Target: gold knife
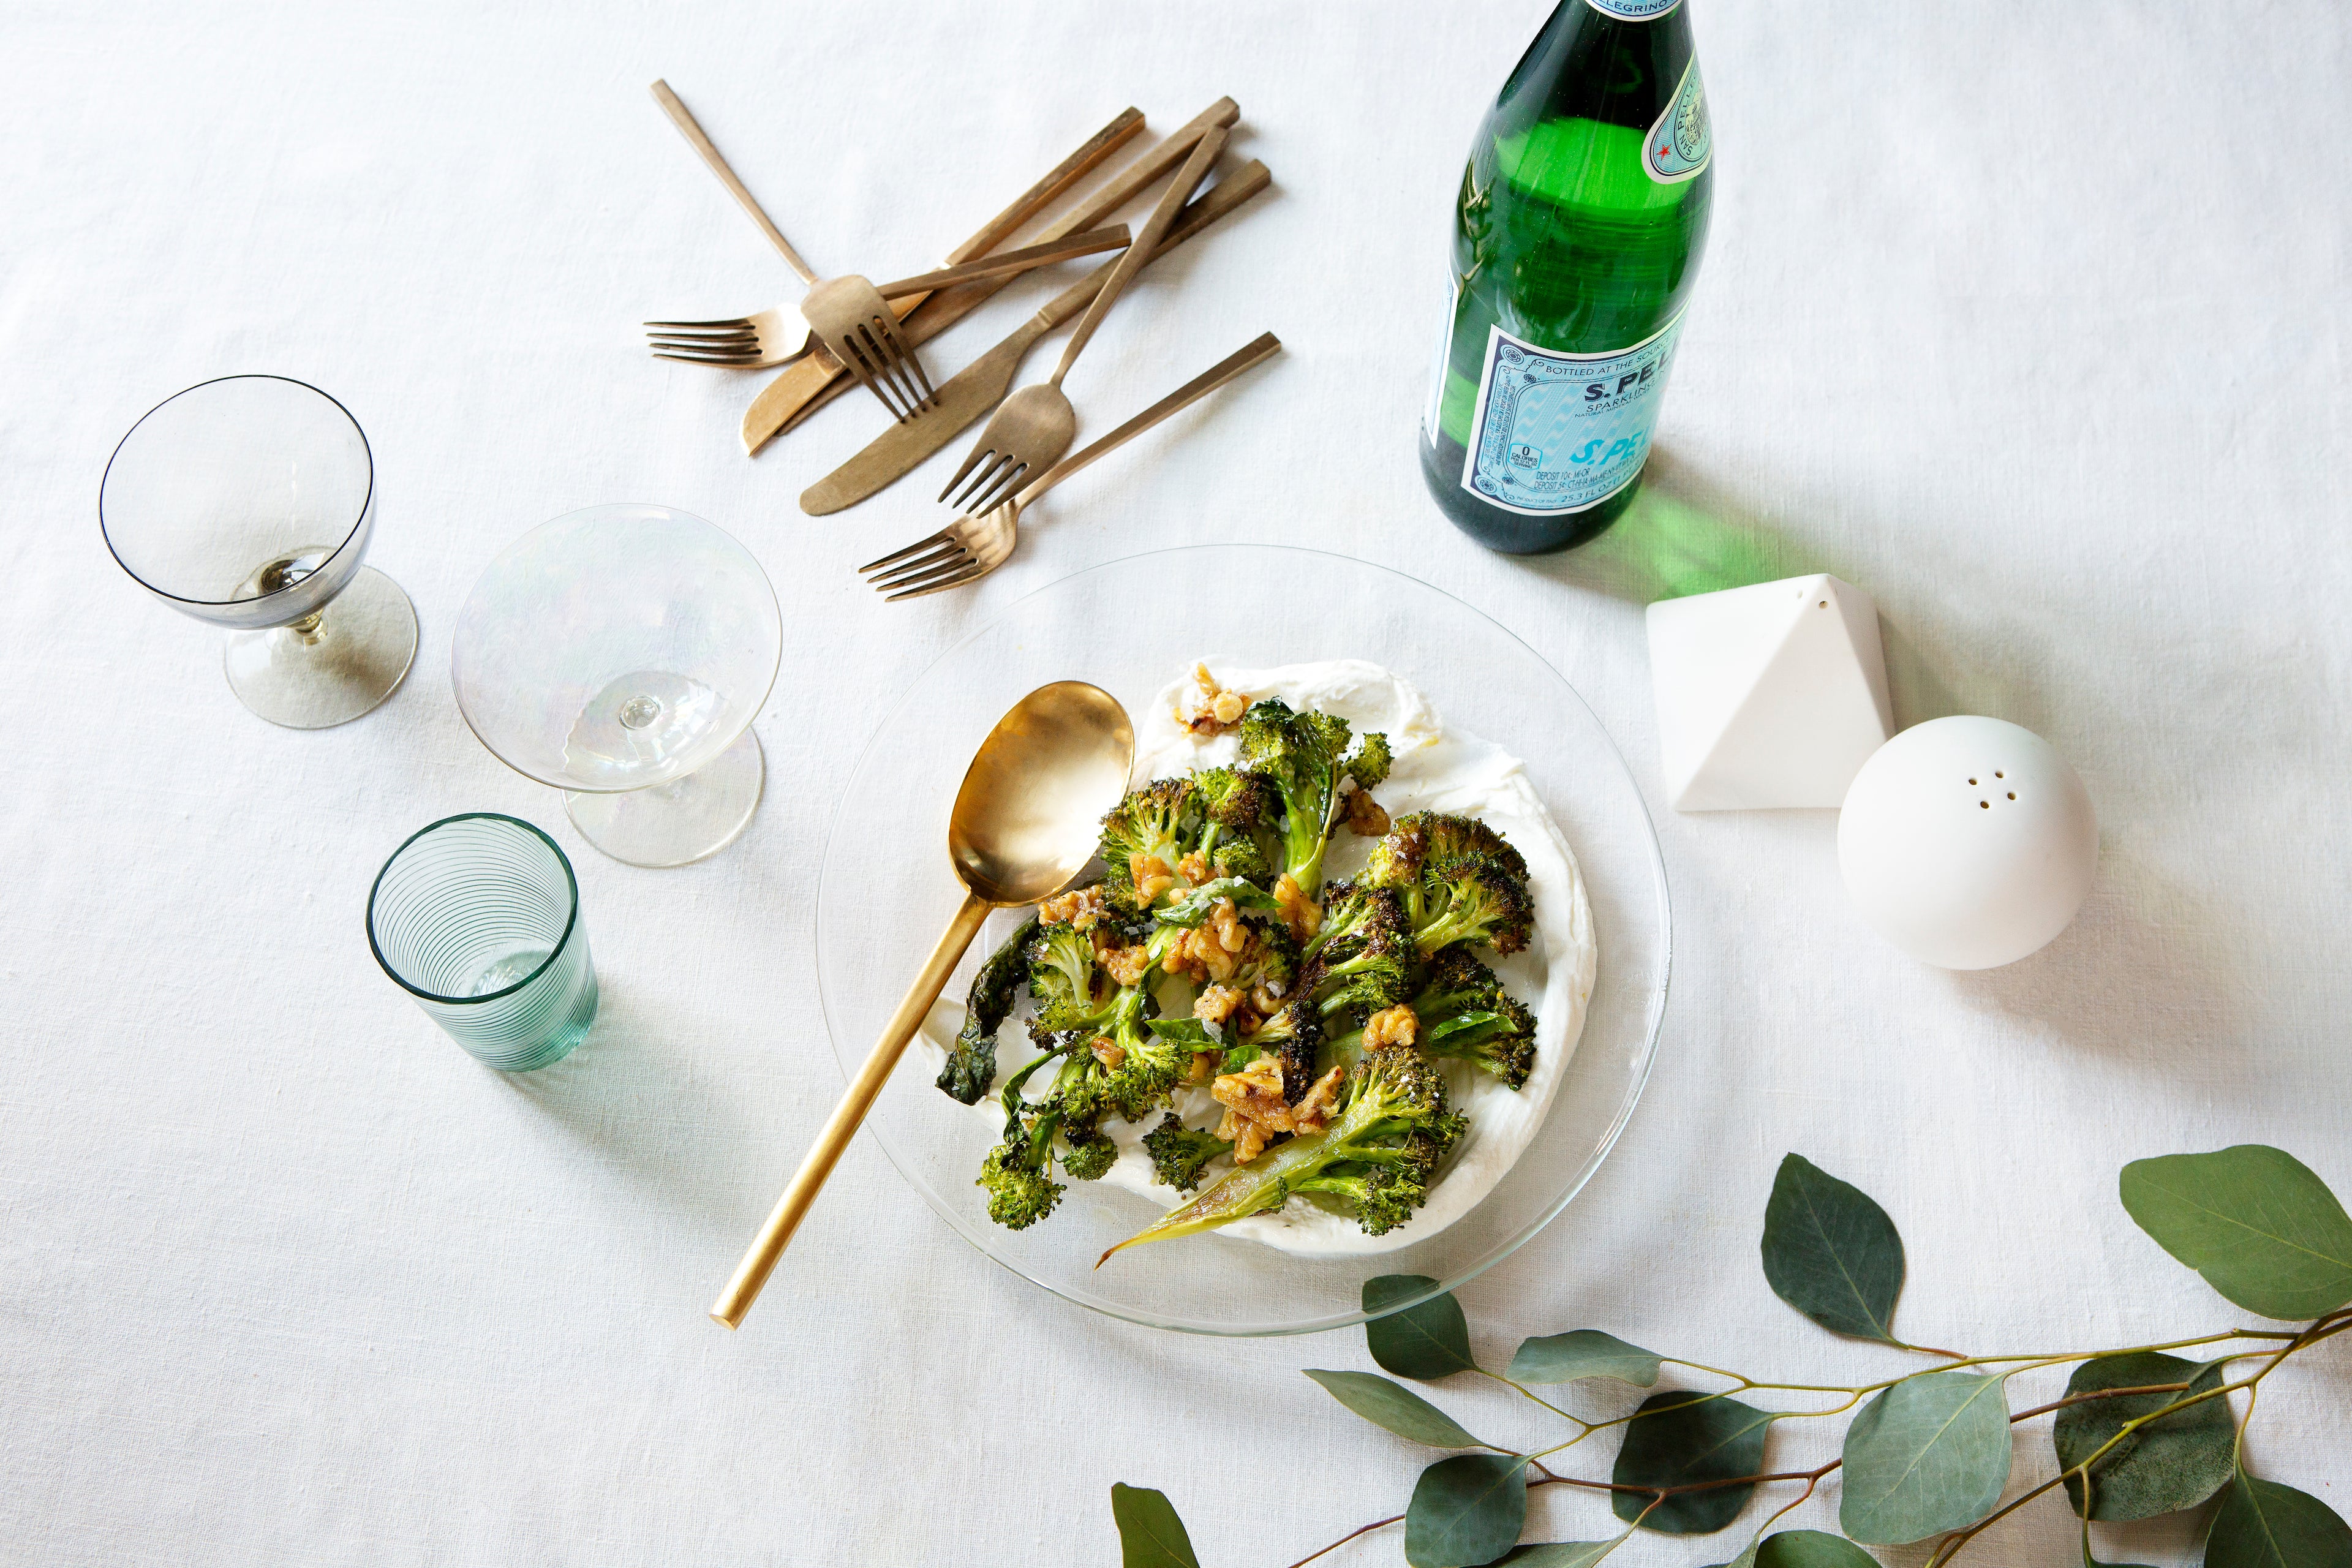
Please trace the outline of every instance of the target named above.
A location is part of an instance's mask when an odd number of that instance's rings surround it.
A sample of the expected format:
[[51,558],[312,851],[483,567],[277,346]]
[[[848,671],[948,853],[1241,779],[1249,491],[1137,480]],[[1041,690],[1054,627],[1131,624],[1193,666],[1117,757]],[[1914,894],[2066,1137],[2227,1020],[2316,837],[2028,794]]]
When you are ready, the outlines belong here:
[[[935,405],[912,421],[889,426],[860,452],[807,490],[800,498],[801,510],[812,516],[833,513],[870,497],[918,467],[1003,400],[1025,353],[1047,332],[1085,310],[1118,263],[1101,266],[1053,300],[999,344],[940,387]],[[1173,226],[1145,262],[1147,266],[1248,201],[1271,183],[1264,163],[1253,160],[1182,208]]]
[[[747,455],[754,455],[776,436],[795,426],[821,405],[856,386],[829,354],[813,353],[780,373],[757,396],[741,421],[741,437]],[[1240,112],[1234,100],[1224,97],[1130,165],[1087,203],[1035,237],[1041,243],[1095,227],[1097,219],[1120,206],[1181,162],[1210,127],[1236,123]],[[911,346],[924,343],[967,315],[1005,285],[986,279],[910,300],[920,311],[899,310]],[[1058,169],[973,239],[992,235],[990,245],[997,244],[1087,171],[1080,169],[1055,183]],[[1072,159],[1093,153],[1087,169],[1098,164],[1117,144],[1133,132],[1132,125],[1101,147],[1109,127]],[[973,242],[968,240],[950,260],[962,260]],[[1024,216],[1005,224],[1024,203],[1030,204]]]

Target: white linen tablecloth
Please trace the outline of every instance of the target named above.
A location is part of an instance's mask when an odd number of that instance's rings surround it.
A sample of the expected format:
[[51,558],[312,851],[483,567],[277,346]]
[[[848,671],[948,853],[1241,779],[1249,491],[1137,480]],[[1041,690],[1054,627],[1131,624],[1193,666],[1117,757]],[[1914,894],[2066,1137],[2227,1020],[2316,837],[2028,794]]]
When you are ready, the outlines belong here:
[[[1769,1294],[1755,1247],[1773,1167],[1795,1149],[1881,1199],[1910,1247],[1903,1321],[1920,1341],[1989,1350],[2125,1344],[2242,1321],[2121,1213],[2115,1173],[2130,1157],[2261,1140],[2288,1147],[2351,1194],[2343,957],[2352,580],[2345,547],[2347,20],[2324,0],[2253,6],[1691,3],[1719,141],[1716,219],[1644,503],[1599,545],[1537,562],[1486,554],[1434,512],[1413,465],[1450,205],[1474,123],[1549,7],[1541,1],[1198,4],[75,5],[19,0],[0,11],[0,466],[8,491],[1,538],[0,1560],[26,1563],[1106,1563],[1113,1480],[1165,1489],[1210,1565],[1280,1564],[1403,1504],[1423,1454],[1344,1413],[1297,1369],[1368,1366],[1360,1334],[1231,1344],[1148,1332],[1056,1302],[968,1249],[864,1142],[852,1151],[742,1334],[703,1313],[840,1087],[813,993],[808,898],[837,778],[887,702],[934,653],[1026,591],[1081,566],[1168,542],[1253,539],[1333,548],[1415,574],[1485,609],[1556,663],[1599,709],[1650,790],[1675,892],[1677,972],[1655,1077],[1622,1146],[1562,1220],[1462,1295],[1496,1365],[1523,1334],[1598,1325],[1664,1351],[1805,1382],[1882,1374],[1900,1358],[1821,1333]],[[646,97],[666,75],[820,269],[917,270],[1130,100],[1164,131],[1229,91],[1275,191],[1139,283],[1072,383],[1097,429],[1267,327],[1286,356],[1058,492],[1013,563],[973,594],[886,607],[848,568],[914,531],[947,464],[842,517],[804,519],[794,498],[877,428],[861,397],[746,461],[735,423],[760,379],[649,362],[635,323],[787,299],[789,276]],[[1838,885],[1831,812],[1675,816],[1660,799],[1641,607],[1676,589],[1819,569],[1870,588],[1888,626],[1899,721],[1982,711],[2042,731],[2084,773],[2104,826],[2100,882],[2074,929],[2014,968],[1956,976],[1908,963],[1864,931]],[[730,528],[763,560],[787,608],[784,671],[761,718],[770,795],[739,845],[688,870],[632,870],[583,847],[559,804],[476,744],[450,700],[447,639],[467,587],[500,546],[544,518],[616,499],[667,501]],[[99,473],[121,432],[170,392],[243,369],[299,375],[344,399],[374,443],[382,497],[374,561],[415,596],[425,641],[406,688],[362,722],[298,734],[252,718],[223,686],[216,635],[148,601],[109,561],[94,521]],[[478,1068],[374,968],[362,929],[370,877],[408,831],[478,807],[544,824],[574,856],[605,997],[596,1037],[560,1068],[516,1079]],[[2352,1512],[2347,1356],[2330,1347],[2267,1387],[2251,1462]],[[2045,1500],[1972,1549],[1981,1562],[2070,1562],[2071,1520]],[[1023,285],[929,352],[950,371],[1008,330],[1046,285]],[[1502,1442],[1545,1430],[1502,1390],[1437,1396]],[[2106,1555],[2184,1562],[2195,1541],[2178,1524],[2105,1537]],[[1599,1534],[1601,1503],[1544,1496],[1531,1539]],[[1719,1562],[1745,1537],[1629,1547],[1627,1563]],[[2021,1429],[2017,1486],[2049,1473],[2042,1420]],[[1399,1562],[1394,1531],[1329,1561]],[[845,63],[869,38],[899,46],[888,69]]]

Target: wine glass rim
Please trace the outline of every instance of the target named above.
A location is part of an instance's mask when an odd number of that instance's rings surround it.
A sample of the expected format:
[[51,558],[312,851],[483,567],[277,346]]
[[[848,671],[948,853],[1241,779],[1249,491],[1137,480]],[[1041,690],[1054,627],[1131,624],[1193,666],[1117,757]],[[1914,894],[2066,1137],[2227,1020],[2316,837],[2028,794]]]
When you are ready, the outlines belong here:
[[483,580],[522,543],[549,528],[591,513],[634,510],[658,512],[706,527],[731,543],[751,563],[766,594],[778,632],[766,682],[758,698],[747,704],[744,723],[702,764],[707,766],[751,731],[781,673],[782,645],[782,609],[765,567],[738,535],[698,514],[666,503],[645,501],[613,501],[577,508],[535,524],[500,548],[477,577],[457,614],[457,629],[452,635],[451,682],[453,698],[462,721],[487,752],[519,776],[572,794],[597,795],[632,794],[692,776],[689,771],[646,784],[605,786],[534,772],[513,762],[484,732],[468,706],[456,649],[457,637],[463,635],[467,613]]
[[[551,837],[533,824],[509,815],[493,812],[460,813],[432,822],[411,835],[388,857],[371,886],[367,908],[366,929],[371,950],[384,973],[412,994],[438,1005],[461,1006],[491,1002],[509,996],[538,981],[564,952],[579,921],[580,900],[576,875],[570,860]],[[494,821],[524,829],[545,844],[563,870],[570,897],[566,923],[545,960],[522,978],[499,990],[473,996],[455,997],[442,995],[413,984],[394,969],[377,941],[374,912],[383,880],[404,853],[420,839],[452,824],[472,820]]]
[[[901,712],[909,707],[933,674],[969,647],[1008,623],[1030,602],[1088,576],[1162,557],[1221,552],[1309,556],[1371,571],[1437,595],[1487,624],[1542,668],[1577,704],[1606,743],[1605,756],[1632,795],[1655,908],[1658,972],[1644,998],[1641,1059],[1597,1143],[1564,1190],[1542,1211],[1476,1263],[1418,1293],[1384,1303],[1378,1312],[1360,1308],[1281,1326],[1230,1325],[1153,1315],[1076,1292],[999,1256],[905,1163],[888,1138],[876,1138],[891,1164],[950,1229],[992,1264],[1073,1305],[1142,1326],[1214,1338],[1286,1337],[1339,1330],[1408,1310],[1460,1288],[1512,1258],[1566,1211],[1621,1142],[1655,1068],[1672,984],[1674,951],[1671,889],[1657,828],[1624,752],[1582,692],[1549,659],[1510,627],[1461,596],[1399,568],[1332,551],[1292,544],[1248,542],[1206,542],[1122,555],[1081,567],[1018,595],[934,657],[903,687],[874,728],[845,778],[855,781]],[[834,994],[825,979],[825,925],[821,919],[811,921],[820,1011],[829,1035],[838,1037]],[[828,824],[817,873],[817,906],[822,909],[832,847],[848,811],[849,796],[846,784]]]
[[175,604],[218,607],[257,604],[278,595],[294,593],[314,572],[266,594],[229,599],[199,599],[159,586],[131,566],[117,549],[107,523],[105,500],[107,480],[122,451],[149,419],[182,397],[226,382],[272,380],[300,387],[325,400],[341,413],[360,438],[367,468],[367,486],[356,516],[318,570],[341,555],[359,536],[372,509],[375,479],[372,446],[362,426],[345,405],[323,389],[298,378],[262,372],[247,372],[217,376],[193,384],[159,402],[140,417],[118,442],[102,473],[99,510],[102,541],[123,571],[153,595]]

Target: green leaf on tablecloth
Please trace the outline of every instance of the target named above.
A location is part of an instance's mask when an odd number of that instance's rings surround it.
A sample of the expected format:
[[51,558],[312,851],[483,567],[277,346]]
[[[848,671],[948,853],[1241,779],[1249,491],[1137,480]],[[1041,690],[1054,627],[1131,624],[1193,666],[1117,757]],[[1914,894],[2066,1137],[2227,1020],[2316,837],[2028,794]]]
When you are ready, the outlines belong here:
[[1441,1448],[1467,1448],[1486,1447],[1446,1414],[1402,1385],[1376,1374],[1358,1372],[1307,1369],[1305,1373],[1355,1414],[1408,1440]]
[[2002,1378],[1948,1369],[1897,1382],[1866,1405],[1850,1425],[1843,1447],[1843,1495],[1839,1521],[1847,1535],[1859,1542],[1885,1544],[1906,1543],[1977,1521],[1996,1507],[2011,1468],[2012,1448]]
[[1905,1276],[1904,1250],[1898,1233],[1884,1209],[1857,1188],[1826,1173],[1798,1154],[1790,1153],[1778,1170],[1768,1205],[1761,1247],[1764,1272],[1775,1294],[1823,1327],[1841,1333],[1898,1344],[1890,1326]]
[[1427,1381],[1477,1368],[1469,1346],[1465,1317],[1456,1299],[1448,1291],[1398,1311],[1388,1311],[1391,1304],[1427,1292],[1439,1283],[1427,1276],[1381,1276],[1365,1281],[1362,1289],[1363,1310],[1375,1315],[1365,1325],[1368,1348],[1377,1363],[1395,1375]]
[[[1621,1486],[1661,1488],[1721,1480],[1759,1473],[1772,1414],[1728,1398],[1683,1389],[1649,1396],[1628,1421],[1611,1479]],[[1664,1496],[1653,1509],[1654,1493],[1621,1490],[1612,1494],[1612,1509],[1620,1519],[1662,1533],[1706,1533],[1725,1528],[1736,1519],[1756,1489],[1752,1483]]]
[[2294,1321],[2317,1318],[2352,1301],[2352,1222],[2340,1201],[2316,1174],[2286,1152],[2263,1145],[2238,1145],[2210,1153],[2169,1155],[2133,1162],[2124,1167],[2119,1182],[2122,1203],[2133,1219],[2168,1252],[2200,1274],[2220,1293],[2237,1305],[2273,1319]]
[[1182,1523],[1163,1492],[1116,1483],[1111,1488],[1112,1509],[1121,1542],[1121,1568],[1198,1568],[1198,1563]]
[[[2220,1386],[2224,1363],[2199,1363],[2155,1352],[2100,1356],[2078,1365],[2066,1386],[2068,1396],[2106,1389],[2189,1383],[2185,1391],[2127,1395],[2072,1405],[2060,1411],[2053,1431],[2053,1447],[2061,1471],[2072,1470],[2113,1440],[2116,1444],[2092,1466],[2092,1519],[2107,1521],[2137,1520],[2193,1508],[2230,1482],[2234,1467],[2235,1428],[2226,1399],[2217,1395],[2117,1437],[2125,1426],[2190,1394]],[[2083,1479],[2071,1475],[2063,1482],[2076,1513],[2084,1512]]]
[[1875,1560],[1859,1546],[1834,1534],[1812,1530],[1793,1530],[1762,1538],[1753,1558],[1754,1568],[1880,1568]]
[[1438,1461],[1421,1472],[1406,1513],[1405,1553],[1411,1568],[1468,1568],[1495,1562],[1516,1542],[1526,1518],[1525,1458],[1501,1456],[1461,1456]]
[[1599,1330],[1579,1330],[1561,1334],[1527,1339],[1510,1362],[1507,1375],[1518,1382],[1543,1384],[1559,1384],[1587,1378],[1608,1378],[1643,1387],[1654,1386],[1660,1372],[1661,1357]]
[[1570,1542],[1522,1544],[1499,1560],[1497,1568],[1589,1568],[1609,1555],[1633,1533],[1630,1531],[1608,1540],[1597,1542]]
[[2286,1485],[2259,1479],[2239,1472],[2210,1522],[2205,1547],[2204,1568],[2352,1568],[2352,1528],[2321,1500]]

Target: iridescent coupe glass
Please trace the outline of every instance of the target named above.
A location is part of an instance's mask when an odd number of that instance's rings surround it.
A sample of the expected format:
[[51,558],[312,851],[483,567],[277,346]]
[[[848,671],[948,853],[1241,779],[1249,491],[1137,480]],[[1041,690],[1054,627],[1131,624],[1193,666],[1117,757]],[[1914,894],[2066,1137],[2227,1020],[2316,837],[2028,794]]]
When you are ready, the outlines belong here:
[[590,843],[620,861],[666,868],[698,860],[733,841],[761,799],[765,764],[751,725],[772,686],[782,654],[778,602],[761,566],[734,538],[703,520],[664,506],[625,504],[588,508],[541,525],[503,551],[478,580],[458,617],[452,652],[453,686],[464,719],[492,753],[524,775],[565,790],[568,815]]
[[505,1071],[530,1071],[563,1058],[587,1036],[596,1016],[599,995],[572,868],[554,841],[528,822],[497,814],[469,814],[436,821],[406,840],[386,862],[371,891],[367,914],[370,944],[382,967],[450,1036],[485,1064]]
[[372,455],[362,431],[341,403],[307,384],[271,375],[236,375],[204,383],[174,395],[142,417],[116,447],[101,482],[101,533],[119,563],[152,596],[187,616],[230,631],[224,661],[228,683],[249,710],[279,725],[312,730],[340,724],[371,710],[397,689],[412,663],[419,635],[414,608],[397,584],[362,563],[372,533],[375,496]]

